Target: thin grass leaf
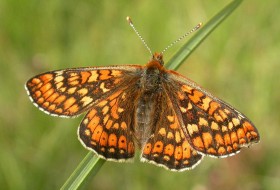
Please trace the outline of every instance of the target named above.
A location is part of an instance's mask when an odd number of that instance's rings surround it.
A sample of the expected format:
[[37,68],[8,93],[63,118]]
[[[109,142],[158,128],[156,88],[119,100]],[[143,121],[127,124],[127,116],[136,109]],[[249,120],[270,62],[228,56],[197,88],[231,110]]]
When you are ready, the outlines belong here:
[[105,160],[98,157],[92,152],[89,152],[86,156],[80,163],[74,171],[61,188],[62,190],[66,189],[68,190],[68,189],[72,190],[77,189],[81,186],[81,184],[85,182],[88,176],[89,176],[93,177],[99,170],[101,167],[105,162]]
[[[176,70],[183,62],[206,37],[226,18],[238,7],[243,0],[235,0],[230,3],[211,19],[211,20],[195,33],[195,34],[170,60],[166,65],[166,68]],[[61,189],[77,189],[84,183],[85,183],[88,176],[94,176],[105,162],[105,160],[101,159],[93,154],[94,153],[89,152],[67,180]]]
[[224,8],[217,14],[207,23],[199,29],[189,41],[183,45],[183,47],[179,49],[176,53],[168,62],[165,66],[169,69],[174,70],[178,69],[178,68],[186,59],[199,45],[220,23],[226,18],[240,5],[243,0],[234,0]]

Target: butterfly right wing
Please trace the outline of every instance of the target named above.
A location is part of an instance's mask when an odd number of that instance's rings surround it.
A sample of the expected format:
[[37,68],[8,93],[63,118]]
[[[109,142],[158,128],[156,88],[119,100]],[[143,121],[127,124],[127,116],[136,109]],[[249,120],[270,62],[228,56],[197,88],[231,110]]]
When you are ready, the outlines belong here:
[[162,91],[162,92],[156,95],[153,99],[155,101],[151,111],[151,115],[152,121],[147,127],[151,128],[151,131],[146,142],[143,145],[141,157],[141,161],[148,162],[157,165],[161,166],[172,171],[182,171],[192,169],[199,164],[203,157],[203,156],[190,146],[189,142],[182,129],[182,127],[177,114],[171,100],[169,96],[166,92]]
[[231,156],[239,152],[242,147],[246,147],[259,142],[260,138],[258,131],[251,121],[244,115],[228,104],[210,94],[210,93],[198,86],[197,84],[173,71],[169,79],[171,81],[167,87],[169,93],[175,100],[172,105],[177,105],[177,113],[181,113],[181,121],[183,124],[183,128],[182,128],[192,147],[200,153],[214,157],[224,157]]
[[26,86],[25,86],[31,100],[36,107],[48,114],[56,116],[67,117],[76,116],[89,109],[90,107],[101,99],[110,96],[116,89],[129,84],[133,77],[137,76],[142,67],[134,65],[127,66],[118,66],[98,67],[94,67],[70,69],[47,72],[36,76],[27,81]]

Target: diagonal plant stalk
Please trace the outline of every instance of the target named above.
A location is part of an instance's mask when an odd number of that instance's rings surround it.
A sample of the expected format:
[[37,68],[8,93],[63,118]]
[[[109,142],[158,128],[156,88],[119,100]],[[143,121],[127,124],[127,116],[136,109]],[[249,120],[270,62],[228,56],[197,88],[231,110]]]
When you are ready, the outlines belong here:
[[192,38],[179,49],[176,53],[165,65],[165,67],[171,70],[176,70],[182,64],[184,60],[186,60],[189,55],[194,51],[205,38],[226,18],[240,5],[243,0],[234,0],[226,6],[211,19],[197,31],[195,33]]
[[[193,37],[186,43],[180,49],[168,62],[165,67],[169,69],[176,70],[183,62],[206,37],[226,18],[240,5],[243,0],[234,0],[226,6],[207,23],[203,27],[197,31]],[[61,188],[62,189],[78,189],[82,184],[84,185],[89,177],[89,176],[93,177],[99,170],[105,162],[105,160],[98,157],[91,152],[90,151],[77,167]]]
[[94,176],[99,170],[105,162],[105,160],[98,157],[92,152],[89,152],[85,157],[80,163],[74,171],[61,188],[61,189],[70,190],[78,189],[78,187],[80,187],[82,183],[86,181],[87,177],[92,176]]

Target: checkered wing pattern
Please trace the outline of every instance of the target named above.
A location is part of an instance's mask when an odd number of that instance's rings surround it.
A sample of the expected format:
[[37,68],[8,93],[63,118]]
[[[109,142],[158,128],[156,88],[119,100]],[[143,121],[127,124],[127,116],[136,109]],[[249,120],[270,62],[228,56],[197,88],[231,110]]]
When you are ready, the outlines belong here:
[[157,101],[151,111],[153,120],[150,124],[149,128],[152,128],[151,133],[148,139],[144,145],[142,151],[141,160],[144,161],[150,162],[154,164],[162,166],[173,171],[182,171],[193,168],[199,163],[203,156],[197,152],[194,148],[191,147],[182,129],[183,129],[182,123],[179,121],[178,114],[175,110],[176,109],[172,103],[170,98],[166,92],[163,92],[153,99]]
[[27,81],[26,86],[27,91],[32,102],[43,111],[51,115],[65,117],[69,117],[78,115],[88,110],[92,105],[114,93],[115,89],[128,85],[141,67],[139,66],[111,66],[107,67],[101,67],[81,68],[53,71],[41,74],[34,77]]
[[[129,85],[125,88],[119,89],[109,96],[96,104],[91,109],[86,115],[80,125],[78,132],[79,138],[83,145],[88,149],[92,150],[100,156],[106,159],[112,160],[119,161],[125,160],[133,157],[135,148],[134,142],[133,129],[135,125],[135,117],[136,105],[131,99],[132,97],[135,98],[139,95],[138,90],[134,88],[136,81],[131,81],[131,86]],[[125,89],[129,88],[130,90]]]
[[188,139],[191,146],[200,153],[215,157],[224,157],[233,155],[239,152],[241,147],[247,147],[254,143],[259,142],[259,133],[253,124],[245,116],[235,109],[221,100],[213,96],[188,79],[177,74],[178,75],[170,75],[171,80],[177,81],[171,84],[168,93],[173,93],[173,97],[176,97],[176,103],[181,114],[182,121],[184,126],[182,127],[183,132]]

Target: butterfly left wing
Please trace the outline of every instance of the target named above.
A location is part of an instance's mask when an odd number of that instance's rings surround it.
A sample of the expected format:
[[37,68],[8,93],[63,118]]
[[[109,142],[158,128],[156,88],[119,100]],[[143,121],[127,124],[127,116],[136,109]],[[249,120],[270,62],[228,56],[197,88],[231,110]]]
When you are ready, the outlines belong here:
[[169,85],[167,85],[168,91],[170,96],[174,97],[177,101],[173,102],[173,105],[177,105],[177,111],[181,113],[181,120],[183,124],[183,131],[192,147],[200,153],[215,157],[224,157],[233,155],[239,152],[242,147],[247,147],[254,143],[259,142],[259,133],[251,121],[244,115],[226,103],[210,94],[210,93],[204,90],[196,84],[188,79],[172,71],[169,80]]

